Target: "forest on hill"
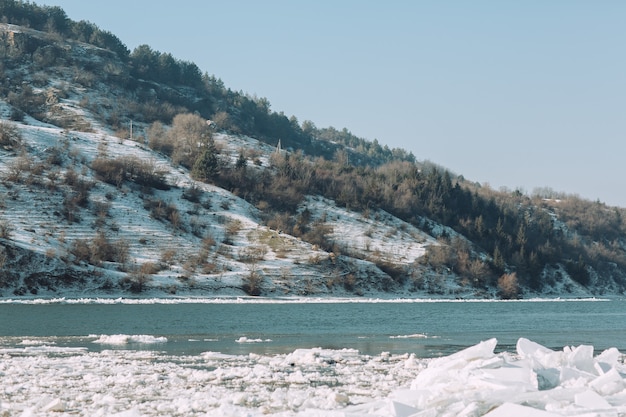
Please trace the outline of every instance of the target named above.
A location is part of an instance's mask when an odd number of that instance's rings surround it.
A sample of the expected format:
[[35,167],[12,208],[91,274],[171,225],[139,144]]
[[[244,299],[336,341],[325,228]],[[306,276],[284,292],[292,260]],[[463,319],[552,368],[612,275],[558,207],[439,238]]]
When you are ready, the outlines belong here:
[[[98,97],[86,96],[79,104],[122,139],[131,136],[154,151],[171,159],[173,164],[189,170],[193,179],[223,188],[257,207],[266,226],[301,239],[332,254],[372,261],[390,278],[389,287],[404,285],[417,268],[364,255],[330,238],[330,230],[305,207],[308,196],[321,196],[366,218],[379,209],[437,238],[441,244],[430,246],[418,264],[443,273],[452,273],[465,285],[479,289],[498,288],[502,297],[517,298],[523,289],[539,292],[564,272],[582,287],[610,288],[614,293],[626,289],[626,223],[624,209],[560,193],[547,188],[529,195],[518,190],[493,190],[407,152],[353,135],[348,129],[319,128],[310,120],[302,121],[271,109],[269,100],[229,89],[219,78],[202,71],[194,64],[142,45],[130,52],[119,38],[89,22],[70,20],[61,8],[40,6],[29,2],[7,0],[0,3],[1,22],[26,28],[20,31],[0,31],[0,98],[11,106],[10,120],[1,125],[0,146],[18,152],[21,138],[10,123],[21,123],[28,117],[71,131],[94,131],[88,119],[75,115],[50,110],[71,93],[68,81],[51,84],[49,80],[70,76],[73,83],[84,89],[98,92]],[[116,186],[128,180],[144,187],[163,189],[169,187],[163,173],[135,162],[102,154],[90,166],[100,180]],[[271,156],[268,169],[257,169],[262,165],[257,149],[241,147],[235,159],[213,139],[215,131],[255,138],[277,149]],[[89,59],[79,59],[66,45],[83,48]],[[130,132],[129,119],[136,125],[136,132]]]

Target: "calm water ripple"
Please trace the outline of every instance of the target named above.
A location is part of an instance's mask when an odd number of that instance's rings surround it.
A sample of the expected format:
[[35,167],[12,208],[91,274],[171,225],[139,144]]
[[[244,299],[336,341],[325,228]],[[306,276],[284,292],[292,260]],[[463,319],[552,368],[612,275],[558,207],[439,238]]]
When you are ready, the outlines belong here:
[[[50,343],[58,346],[85,347],[92,351],[111,349],[157,350],[176,355],[192,355],[210,351],[232,354],[258,353],[263,354],[286,353],[301,348],[358,349],[362,354],[399,353],[414,353],[419,357],[433,357],[449,354],[492,337],[498,338],[500,350],[512,350],[518,338],[525,337],[557,350],[567,345],[592,344],[598,351],[613,346],[626,353],[626,302],[618,300],[604,301],[466,302],[314,302],[254,303],[200,302],[130,304],[122,303],[60,303],[36,304],[0,303],[0,347],[7,347]],[[145,339],[129,338],[123,343],[101,335],[149,335]]]

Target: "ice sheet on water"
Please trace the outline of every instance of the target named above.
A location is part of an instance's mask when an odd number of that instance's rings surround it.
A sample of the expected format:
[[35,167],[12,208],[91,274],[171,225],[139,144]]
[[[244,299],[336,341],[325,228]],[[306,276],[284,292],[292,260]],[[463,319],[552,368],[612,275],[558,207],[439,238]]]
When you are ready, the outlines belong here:
[[272,342],[272,340],[270,339],[250,338],[243,336],[238,339],[234,341],[237,343],[242,343],[240,344],[247,343],[265,343]]
[[[165,353],[125,350],[93,352],[36,346],[0,350],[0,416],[31,416],[62,415],[137,417],[174,415],[197,416],[266,416],[417,417],[460,416],[519,417],[581,416],[590,417],[616,416],[626,414],[626,370],[621,353],[615,349],[609,349],[594,357],[590,346],[568,347],[555,351],[528,340],[519,339],[516,352],[494,353],[497,340],[491,339],[449,356],[432,360],[420,359],[412,355],[390,355],[366,356],[353,349],[299,349],[289,354],[271,355],[227,355],[211,352],[193,356],[169,356]],[[140,340],[160,340],[155,335]]]
[[96,344],[111,345],[143,344],[160,344],[168,342],[166,337],[158,337],[150,335],[133,335],[117,334],[115,335],[102,335],[98,336],[92,335],[92,337],[96,337],[98,338],[92,342]]
[[28,339],[23,339],[19,344],[19,345],[28,346],[33,346],[51,344],[55,344],[55,343],[48,340]]
[[42,356],[51,355],[73,355],[85,353],[89,350],[83,347],[65,347],[51,346],[44,344],[39,344],[32,346],[28,346],[21,348],[0,348],[0,358],[4,355],[16,355],[33,356],[38,355]]
[[390,336],[390,339],[419,339],[436,338],[436,336],[429,336],[425,334],[417,333],[419,334],[402,335]]

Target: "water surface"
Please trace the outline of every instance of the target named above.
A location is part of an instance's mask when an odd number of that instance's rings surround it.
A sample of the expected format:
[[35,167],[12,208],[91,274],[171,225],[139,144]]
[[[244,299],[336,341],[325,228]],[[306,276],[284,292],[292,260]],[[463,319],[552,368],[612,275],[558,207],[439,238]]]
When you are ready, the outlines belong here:
[[[606,301],[460,302],[281,302],[242,303],[200,302],[127,304],[123,303],[60,303],[34,304],[0,303],[0,346],[22,345],[26,339],[33,343],[53,343],[58,346],[82,346],[94,351],[106,349],[148,349],[165,351],[172,354],[197,354],[208,351],[236,354],[258,353],[263,354],[286,353],[301,348],[357,349],[364,354],[378,355],[382,352],[399,353],[415,353],[419,358],[446,355],[493,337],[498,338],[498,350],[513,350],[518,339],[522,336],[556,350],[569,345],[592,344],[598,351],[613,346],[626,353],[626,301]],[[148,335],[168,340],[164,343],[128,343],[121,345],[94,343],[100,335]]]

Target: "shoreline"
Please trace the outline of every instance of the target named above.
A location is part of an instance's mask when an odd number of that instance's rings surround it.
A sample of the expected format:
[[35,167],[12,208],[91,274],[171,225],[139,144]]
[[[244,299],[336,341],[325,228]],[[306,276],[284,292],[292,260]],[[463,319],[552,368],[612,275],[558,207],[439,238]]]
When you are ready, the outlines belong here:
[[429,303],[528,303],[551,302],[597,302],[622,301],[623,298],[604,297],[600,298],[596,297],[569,298],[557,297],[552,298],[542,297],[536,297],[524,299],[507,300],[497,299],[469,299],[433,298],[360,298],[336,297],[256,297],[228,296],[210,297],[202,296],[194,297],[190,296],[180,297],[98,297],[54,297],[0,298],[0,304],[16,304],[39,305],[64,304],[94,304],[106,305],[123,304],[150,305],[201,304],[372,304],[385,303],[406,304]]

